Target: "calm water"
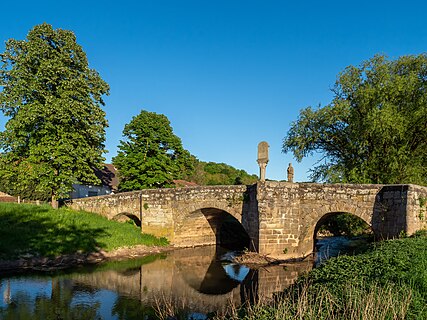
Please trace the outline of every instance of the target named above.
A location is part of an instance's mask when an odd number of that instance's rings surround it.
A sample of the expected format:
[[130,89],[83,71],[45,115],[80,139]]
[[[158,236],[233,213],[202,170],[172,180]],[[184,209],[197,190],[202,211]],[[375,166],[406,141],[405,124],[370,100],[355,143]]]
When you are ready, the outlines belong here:
[[[312,269],[313,261],[304,262],[253,270],[241,265],[230,263],[229,258],[230,253],[216,247],[202,247],[204,248],[186,249],[140,259],[109,263],[97,266],[74,269],[65,273],[11,276],[0,278],[0,319],[154,319],[158,309],[166,307],[180,312],[182,318],[193,319],[205,319],[207,314],[214,312],[221,314],[226,312],[228,306],[232,303],[237,306],[245,301],[259,299],[267,299],[291,284],[302,273]],[[322,243],[323,251],[330,254],[328,244]],[[321,252],[318,256],[325,257]]]

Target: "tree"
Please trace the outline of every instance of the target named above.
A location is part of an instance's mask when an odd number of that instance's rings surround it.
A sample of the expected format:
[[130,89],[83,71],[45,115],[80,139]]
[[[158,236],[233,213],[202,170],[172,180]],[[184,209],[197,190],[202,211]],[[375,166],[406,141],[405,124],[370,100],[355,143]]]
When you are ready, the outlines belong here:
[[246,171],[237,169],[231,166],[224,163],[207,162],[199,161],[196,157],[192,156],[191,161],[192,159],[194,170],[184,173],[183,179],[193,182],[199,185],[242,185],[240,184],[248,185],[256,183],[259,178],[255,175],[249,175]]
[[41,190],[35,187],[38,183],[38,179],[32,172],[32,167],[22,164],[18,166],[8,163],[8,155],[2,154],[4,155],[0,155],[0,191],[4,192],[8,194],[18,196],[23,199],[49,201],[51,198],[51,192],[48,190]]
[[293,122],[283,142],[283,153],[292,151],[298,162],[317,151],[324,156],[312,172],[312,179],[319,181],[363,183],[410,183],[427,185],[427,54],[421,54],[417,56],[404,56],[394,61],[378,55],[365,62],[359,67],[349,66],[339,76],[333,90],[334,95],[332,103],[314,110],[310,107],[302,110],[297,121]]
[[123,132],[124,140],[120,141],[118,155],[112,159],[114,164],[118,169],[120,178],[119,190],[123,191],[127,191],[150,188],[154,188],[173,187],[173,179],[180,179],[184,173],[192,170],[192,163],[190,153],[183,148],[180,138],[175,135],[169,121],[165,115],[142,110],[139,115],[133,117],[130,123],[126,124]]
[[349,213],[339,213],[328,218],[320,228],[320,231],[328,231],[334,236],[340,236],[342,235],[350,237],[361,236],[361,235],[372,234],[372,231],[370,227],[365,221],[358,217]]
[[45,23],[35,26],[28,34],[26,40],[17,40],[11,39],[6,42],[6,51],[0,55],[2,63],[0,70],[0,109],[9,119],[0,137],[0,146],[3,151],[1,162],[2,174],[7,174],[14,190],[18,193],[25,189],[31,188],[37,193],[49,193],[54,204],[59,197],[66,197],[72,189],[72,184],[78,181],[84,183],[99,183],[93,171],[103,161],[106,121],[104,112],[101,108],[104,103],[101,95],[108,94],[109,88],[96,71],[89,68],[87,58],[81,46],[77,44],[75,35],[70,31],[58,29],[54,30],[51,25]]

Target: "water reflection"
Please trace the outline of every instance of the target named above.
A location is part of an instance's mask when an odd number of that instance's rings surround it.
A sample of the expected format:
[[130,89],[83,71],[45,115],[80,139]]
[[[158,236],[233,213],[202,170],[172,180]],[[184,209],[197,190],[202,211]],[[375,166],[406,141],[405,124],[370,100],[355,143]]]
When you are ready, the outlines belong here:
[[37,278],[24,278],[1,280],[1,289],[3,292],[3,300],[0,304],[0,319],[97,319],[100,305],[100,301],[91,301],[86,298],[84,302],[76,301],[76,296],[71,281],[55,279],[41,279]]
[[332,257],[336,257],[340,255],[352,255],[357,253],[364,249],[371,240],[372,242],[372,237],[368,236],[349,237],[343,236],[323,237],[319,237],[316,241],[316,245],[314,257],[314,263],[316,267],[325,261]]
[[177,250],[168,254],[147,257],[143,259],[110,263],[96,267],[78,269],[71,272],[47,276],[24,276],[4,278],[0,280],[0,290],[3,298],[0,303],[0,319],[137,319],[154,319],[158,306],[164,306],[182,314],[202,317],[210,312],[225,313],[231,302],[237,306],[248,300],[252,301],[272,297],[274,293],[282,290],[296,279],[298,275],[310,269],[312,264],[309,262],[252,270],[244,266],[224,261],[224,252],[215,246],[192,249]]

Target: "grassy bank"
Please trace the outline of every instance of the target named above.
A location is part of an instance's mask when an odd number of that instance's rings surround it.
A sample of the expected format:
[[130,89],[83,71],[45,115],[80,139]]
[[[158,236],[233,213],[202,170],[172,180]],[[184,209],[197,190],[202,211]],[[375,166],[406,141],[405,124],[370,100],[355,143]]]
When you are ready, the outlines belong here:
[[112,221],[91,213],[74,211],[67,208],[55,210],[48,206],[41,206],[7,203],[0,203],[0,260],[9,260],[24,256],[36,256],[51,257],[66,254],[94,252],[100,250],[110,251],[120,247],[137,245],[141,244],[150,246],[155,245],[167,245],[167,240],[163,238],[159,239],[151,235],[140,233],[140,229],[131,224]]
[[368,320],[391,319],[427,319],[427,237],[425,233],[414,237],[383,242],[374,244],[367,252],[354,256],[343,256],[329,260],[325,264],[299,279],[295,285],[268,303],[261,303],[234,310],[228,319],[341,319],[345,320],[358,319]]

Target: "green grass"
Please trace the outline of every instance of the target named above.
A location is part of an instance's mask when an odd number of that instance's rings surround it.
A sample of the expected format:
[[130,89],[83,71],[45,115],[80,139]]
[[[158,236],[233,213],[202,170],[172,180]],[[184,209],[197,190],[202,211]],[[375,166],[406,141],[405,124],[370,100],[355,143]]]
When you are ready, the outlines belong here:
[[[329,260],[322,266],[311,271],[306,277],[299,279],[299,286],[310,283],[310,291],[314,294],[323,291],[331,292],[338,306],[347,305],[349,297],[347,292],[349,286],[357,288],[359,296],[365,296],[377,288],[382,289],[395,288],[389,292],[394,302],[403,301],[401,297],[410,297],[405,319],[427,319],[427,236],[419,232],[419,236],[408,238],[392,240],[376,243],[366,252],[355,256],[343,256]],[[335,312],[339,313],[343,310],[337,307]]]
[[427,234],[420,231],[417,236],[407,238],[374,243],[366,252],[353,256],[342,256],[328,260],[320,267],[299,278],[295,284],[271,300],[266,300],[262,298],[257,302],[239,309],[234,308],[227,317],[220,316],[214,319],[228,319],[235,320],[239,319],[254,320],[287,319],[364,320],[427,319]]
[[26,255],[48,257],[58,256],[64,254],[95,252],[101,250],[110,251],[117,248],[137,245],[141,244],[150,246],[155,245],[163,246],[169,244],[165,238],[157,238],[148,234],[141,234],[140,229],[133,225],[109,220],[98,215],[81,211],[76,211],[66,208],[55,210],[46,205],[39,206],[20,204],[0,203],[0,259],[5,260],[15,259]]
[[422,235],[421,236],[385,241],[373,244],[370,250],[362,254],[351,256],[341,256],[330,260],[319,268],[312,270],[306,278],[314,284],[322,284],[327,283],[330,288],[338,288],[350,280],[352,283],[363,284],[371,284],[373,283],[381,285],[392,283],[403,285],[409,285],[418,290],[427,300],[427,237]]

